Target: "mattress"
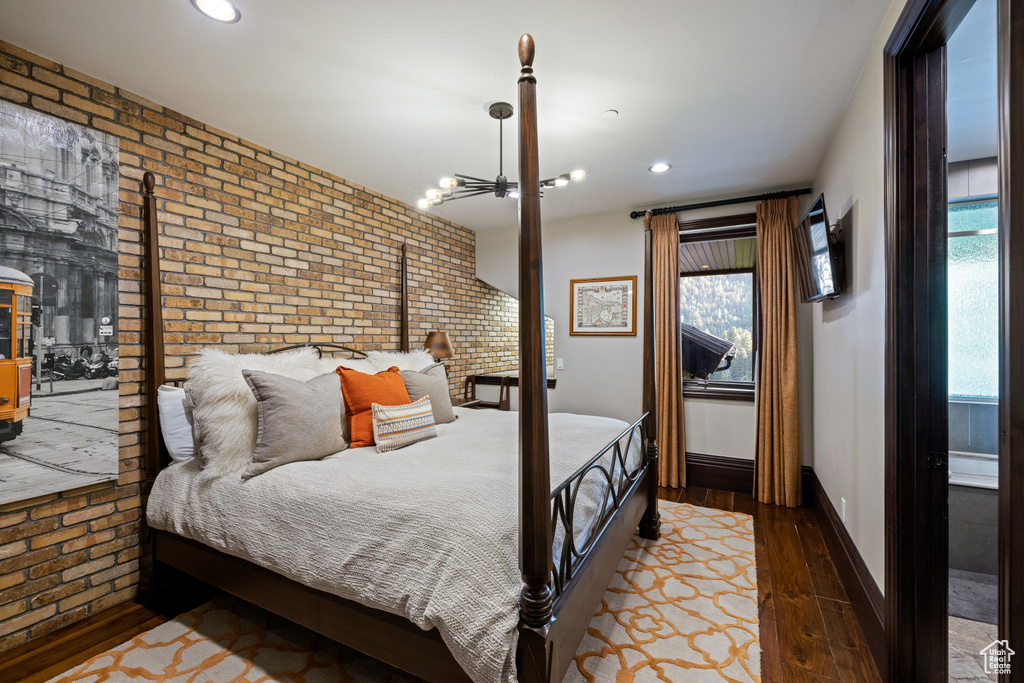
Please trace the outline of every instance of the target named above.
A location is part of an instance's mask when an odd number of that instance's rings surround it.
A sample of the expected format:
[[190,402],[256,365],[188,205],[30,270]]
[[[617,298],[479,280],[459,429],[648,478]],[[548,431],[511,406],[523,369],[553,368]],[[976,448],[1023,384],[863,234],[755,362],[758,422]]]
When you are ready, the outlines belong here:
[[[147,520],[153,528],[169,531],[270,569],[302,584],[405,617],[423,629],[436,628],[467,674],[477,683],[514,683],[519,594],[523,585],[518,567],[518,413],[457,408],[458,421],[438,427],[439,437],[382,455],[373,447],[347,450],[318,461],[291,463],[245,481],[236,476],[214,477],[201,470],[194,461],[172,465],[158,474],[147,504]],[[552,413],[549,418],[552,489],[559,485],[629,426],[611,418]],[[609,500],[595,473],[580,490],[574,533],[578,543],[589,535],[598,511]],[[622,440],[629,471],[642,461],[639,442]],[[555,535],[556,564],[563,537],[560,528]],[[602,458],[610,466],[611,453]]]

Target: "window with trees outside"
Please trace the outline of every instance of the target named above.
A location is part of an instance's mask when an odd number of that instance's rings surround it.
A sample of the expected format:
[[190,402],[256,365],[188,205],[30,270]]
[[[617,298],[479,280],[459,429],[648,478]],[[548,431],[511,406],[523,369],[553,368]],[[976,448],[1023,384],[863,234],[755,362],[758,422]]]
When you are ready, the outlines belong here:
[[706,380],[699,378],[684,378],[684,395],[692,397],[753,400],[754,394],[756,288],[754,278],[756,254],[756,218],[752,214],[718,219],[680,223],[680,321],[732,343],[736,353],[727,368],[716,370]]

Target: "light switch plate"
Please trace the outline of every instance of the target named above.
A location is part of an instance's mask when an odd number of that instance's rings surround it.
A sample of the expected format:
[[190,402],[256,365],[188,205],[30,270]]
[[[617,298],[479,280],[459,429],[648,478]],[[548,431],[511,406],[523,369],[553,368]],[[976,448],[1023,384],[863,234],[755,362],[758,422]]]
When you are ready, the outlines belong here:
[[564,370],[564,358],[556,358],[556,369],[559,370]]

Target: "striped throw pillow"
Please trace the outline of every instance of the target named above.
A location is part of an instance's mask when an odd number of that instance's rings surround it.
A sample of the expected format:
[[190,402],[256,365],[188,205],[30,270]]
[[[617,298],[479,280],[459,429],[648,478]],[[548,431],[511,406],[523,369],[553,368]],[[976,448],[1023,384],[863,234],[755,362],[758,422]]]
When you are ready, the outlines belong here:
[[393,406],[387,406],[373,403],[371,407],[372,412],[374,437],[378,451],[382,453],[398,449],[417,442],[437,436],[436,428],[429,396],[424,397],[409,404]]

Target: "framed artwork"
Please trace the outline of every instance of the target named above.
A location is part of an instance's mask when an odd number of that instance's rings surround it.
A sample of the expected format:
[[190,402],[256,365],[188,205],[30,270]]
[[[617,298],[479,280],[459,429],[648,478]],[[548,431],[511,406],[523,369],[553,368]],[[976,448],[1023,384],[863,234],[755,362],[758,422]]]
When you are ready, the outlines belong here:
[[0,504],[118,479],[119,440],[118,341],[118,295],[119,139],[115,136],[0,100],[0,382],[3,394],[18,399],[0,406]]
[[636,336],[636,276],[621,277],[582,279],[574,279],[570,281],[571,322],[570,336]]

